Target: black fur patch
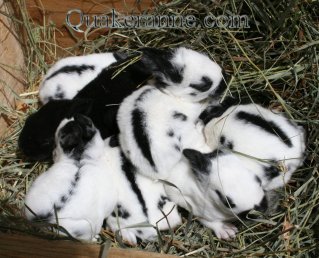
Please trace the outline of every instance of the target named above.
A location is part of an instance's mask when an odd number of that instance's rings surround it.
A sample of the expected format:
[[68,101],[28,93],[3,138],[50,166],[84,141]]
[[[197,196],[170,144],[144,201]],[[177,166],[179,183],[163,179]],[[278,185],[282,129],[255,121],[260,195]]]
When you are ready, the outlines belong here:
[[95,66],[91,65],[86,65],[82,64],[84,65],[68,65],[64,66],[53,73],[45,80],[48,80],[61,73],[76,73],[80,75],[85,71],[88,70],[94,70],[95,68]]
[[66,203],[66,202],[68,199],[68,197],[64,195],[60,198],[60,202],[62,203]]
[[225,144],[225,140],[226,140],[225,136],[221,135],[223,136],[221,136],[219,141],[221,145],[224,145]]
[[138,186],[136,182],[135,171],[136,170],[135,168],[130,161],[126,158],[122,152],[121,151],[122,168],[128,181],[129,181],[132,189],[135,193],[142,207],[143,212],[147,218],[148,214],[148,213],[145,201],[139,187]]
[[57,90],[54,96],[56,100],[57,99],[63,99],[65,95],[64,94],[62,90],[60,85],[58,85],[57,88]]
[[214,159],[218,157],[220,155],[224,155],[225,153],[223,150],[219,149],[215,149],[215,150],[209,153],[202,154],[204,155],[210,159]]
[[229,141],[228,141],[226,145],[227,148],[231,150],[234,148],[233,142]]
[[254,208],[256,211],[265,212],[268,208],[268,202],[266,196],[264,196],[259,205],[255,205]]
[[115,147],[119,147],[120,146],[119,141],[118,135],[112,135],[110,138],[109,142],[109,146],[113,148]]
[[264,166],[264,170],[265,176],[266,176],[268,180],[270,180],[280,175],[280,172],[279,168],[273,165],[269,166]]
[[161,210],[162,210],[164,206],[167,202],[168,200],[169,202],[169,198],[165,196],[161,195],[160,200],[159,199],[157,207]]
[[139,102],[144,100],[145,96],[151,92],[152,91],[154,90],[149,88],[145,90],[139,95],[139,96],[136,100],[136,102]]
[[208,106],[205,110],[203,110],[199,117],[199,119],[201,119],[205,125],[211,121],[213,119],[222,116],[228,108],[237,104],[239,104],[240,101],[238,99],[228,96],[227,96],[221,104],[217,105],[212,105]]
[[226,147],[227,148],[232,150],[234,147],[233,142],[228,140],[224,135],[221,135],[220,139],[219,140],[220,144]]
[[226,207],[231,208],[235,208],[236,206],[230,197],[226,196],[226,197],[222,195],[222,194],[219,190],[215,190],[215,191],[222,202]]
[[146,129],[144,125],[145,113],[139,109],[138,110],[137,108],[132,111],[132,115],[133,131],[136,142],[140,149],[143,155],[154,169],[154,171],[156,171],[156,167],[152,156],[150,147],[150,143]]
[[261,182],[260,176],[259,178],[256,174],[255,179],[261,186],[262,184],[262,180]]
[[176,119],[180,119],[182,121],[186,121],[187,120],[187,116],[185,114],[175,111],[173,114],[173,118]]
[[49,212],[45,214],[37,214],[36,217],[35,217],[31,220],[34,222],[44,222],[48,221],[52,218],[53,214],[54,213]]
[[175,52],[174,50],[170,50],[151,48],[141,48],[142,56],[142,61],[148,69],[150,69],[154,77],[156,86],[163,87],[167,86],[167,83],[164,82],[165,79],[171,81],[175,83],[180,83],[184,77],[182,75],[185,67],[177,67],[173,65],[171,60],[174,58]]
[[275,136],[279,137],[288,147],[292,147],[292,142],[281,128],[272,121],[268,121],[263,118],[260,116],[252,114],[242,111],[241,111],[237,113],[237,118],[246,122],[254,125]]
[[174,137],[174,132],[171,128],[169,131],[168,129],[167,135],[170,137]]
[[125,219],[129,218],[131,216],[129,212],[119,204],[117,204],[117,206],[115,210],[111,213],[111,216],[115,217],[119,216],[118,217]]
[[187,158],[190,163],[192,170],[197,178],[200,180],[204,179],[203,178],[203,175],[209,175],[211,171],[211,162],[208,156],[206,156],[211,154],[204,154],[196,150],[190,149],[184,149],[183,151],[183,155]]
[[193,88],[201,92],[205,92],[209,90],[211,87],[213,83],[211,79],[206,76],[204,76],[201,78],[201,82],[196,84],[190,84],[189,87]]
[[181,149],[179,145],[175,144],[174,147],[175,150],[179,152],[181,151]]
[[[220,97],[225,91],[227,87],[227,85],[224,79],[223,78],[219,84],[215,89],[210,95],[210,97],[215,98],[215,99]],[[225,79],[224,72],[223,74],[223,75]]]

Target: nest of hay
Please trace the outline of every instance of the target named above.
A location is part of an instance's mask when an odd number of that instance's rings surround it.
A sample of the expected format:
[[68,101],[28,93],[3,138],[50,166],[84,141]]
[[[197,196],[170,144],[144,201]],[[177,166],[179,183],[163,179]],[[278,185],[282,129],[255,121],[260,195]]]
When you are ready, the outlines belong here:
[[[318,84],[319,64],[319,31],[318,2],[306,0],[299,1],[287,0],[275,2],[265,1],[256,3],[252,0],[208,1],[181,1],[177,0],[164,4],[159,4],[152,11],[152,15],[195,15],[198,24],[195,28],[125,29],[111,30],[93,40],[81,40],[71,48],[63,49],[54,43],[56,30],[53,24],[42,26],[33,24],[27,15],[23,2],[18,2],[22,18],[12,20],[19,25],[22,21],[26,27],[26,43],[25,48],[27,89],[25,93],[17,97],[21,104],[15,109],[0,104],[0,112],[8,116],[12,122],[7,134],[0,141],[0,232],[20,232],[52,238],[58,237],[44,227],[35,227],[24,220],[22,211],[25,194],[34,179],[47,168],[49,164],[39,163],[30,163],[22,159],[17,149],[17,140],[26,117],[38,109],[39,104],[36,92],[42,77],[50,65],[57,60],[57,49],[64,52],[65,56],[82,53],[87,54],[100,51],[133,50],[143,46],[160,47],[170,47],[185,46],[206,53],[224,68],[229,77],[227,94],[235,93],[244,98],[248,98],[267,107],[276,108],[284,111],[295,121],[307,129],[307,156],[303,165],[294,175],[290,183],[277,191],[280,195],[279,206],[275,213],[262,220],[239,224],[240,231],[233,241],[227,242],[217,239],[210,230],[200,225],[194,218],[190,221],[185,218],[184,223],[173,232],[163,232],[156,242],[142,243],[136,247],[151,251],[195,257],[216,257],[295,256],[310,257],[319,253],[316,244],[319,239],[319,188],[318,184],[319,138],[319,88]],[[200,24],[206,16],[212,14],[216,16],[233,14],[248,15],[250,28],[206,28]],[[112,238],[113,246],[123,245],[109,231],[102,231],[102,241]]]

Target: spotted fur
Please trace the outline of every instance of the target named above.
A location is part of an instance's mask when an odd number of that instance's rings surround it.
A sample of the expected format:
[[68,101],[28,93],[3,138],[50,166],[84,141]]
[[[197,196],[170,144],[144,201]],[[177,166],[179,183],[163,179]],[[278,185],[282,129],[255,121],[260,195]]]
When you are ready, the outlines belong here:
[[51,223],[58,223],[74,237],[85,240],[92,240],[100,231],[104,218],[113,211],[116,203],[115,189],[109,171],[105,170],[104,166],[106,162],[104,152],[104,143],[98,131],[93,125],[90,119],[80,115],[73,118],[63,120],[58,128],[56,135],[55,163],[45,172],[36,179],[31,186],[26,196],[25,203],[27,207],[25,211],[28,219],[33,220],[44,220]]
[[[304,129],[282,115],[273,112],[255,104],[248,104],[246,105],[236,105],[225,108],[224,106],[220,107],[216,106],[214,111],[217,116],[212,118],[207,124],[204,131],[209,145],[213,148],[221,146],[225,146],[245,155],[238,155],[238,157],[244,161],[247,167],[261,179],[263,187],[268,190],[281,187],[290,180],[292,174],[303,163],[305,148],[305,134]],[[218,112],[218,108],[221,108],[222,112]]]

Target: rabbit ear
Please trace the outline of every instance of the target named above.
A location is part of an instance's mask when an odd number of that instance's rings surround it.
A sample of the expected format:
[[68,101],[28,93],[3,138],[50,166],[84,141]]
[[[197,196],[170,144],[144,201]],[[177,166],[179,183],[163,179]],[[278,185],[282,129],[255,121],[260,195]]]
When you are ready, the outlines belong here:
[[76,99],[76,98],[72,100],[72,103],[69,109],[66,117],[70,118],[76,114],[82,114],[88,116],[91,112],[93,107],[94,101],[95,100],[89,99]]
[[208,155],[206,155],[196,150],[192,149],[184,149],[183,151],[183,155],[187,158],[190,163],[192,170],[197,178],[201,180],[210,174],[212,165]]

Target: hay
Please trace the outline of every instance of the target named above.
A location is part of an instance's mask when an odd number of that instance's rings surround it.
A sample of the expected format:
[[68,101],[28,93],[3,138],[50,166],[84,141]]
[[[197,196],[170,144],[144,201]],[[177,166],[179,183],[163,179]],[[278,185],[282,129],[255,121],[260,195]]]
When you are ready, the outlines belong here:
[[[306,0],[299,1],[286,0],[273,3],[269,1],[237,0],[223,1],[176,1],[159,5],[154,9],[153,14],[194,15],[200,23],[209,14],[219,15],[232,13],[237,14],[247,14],[250,18],[250,28],[235,29],[219,28],[207,29],[199,26],[191,29],[182,28],[176,29],[130,29],[112,30],[94,40],[80,41],[72,48],[63,50],[66,55],[125,49],[133,50],[143,46],[166,47],[187,46],[206,53],[224,68],[227,73],[232,76],[228,88],[229,93],[237,93],[243,98],[248,98],[259,103],[284,110],[297,122],[305,127],[308,135],[307,156],[303,166],[295,173],[290,184],[283,189],[279,189],[280,197],[279,210],[267,219],[273,223],[263,220],[257,223],[251,222],[239,226],[240,231],[235,240],[230,242],[218,240],[209,229],[202,227],[195,219],[189,223],[185,219],[183,224],[172,234],[168,232],[161,235],[159,242],[143,243],[137,247],[151,251],[196,257],[245,257],[270,256],[279,257],[288,256],[313,257],[319,254],[316,244],[319,237],[319,187],[318,183],[319,139],[319,88],[318,84],[319,64],[319,41],[318,2]],[[22,104],[15,110],[1,105],[1,112],[7,115],[12,123],[7,135],[0,140],[0,232],[21,232],[53,238],[58,236],[43,227],[34,227],[22,219],[23,198],[31,182],[43,171],[47,168],[48,164],[29,163],[21,159],[17,149],[17,140],[25,119],[38,108],[38,100],[35,92],[43,75],[48,67],[47,63],[55,61],[57,49],[62,50],[55,43],[55,25],[41,26],[33,24],[26,15],[24,3],[19,1],[18,6],[23,14],[21,18],[26,27],[27,44],[25,50],[28,87],[24,96],[19,97]],[[111,238],[114,246],[120,246],[111,232],[103,231],[102,239]],[[13,22],[20,23],[15,18]]]

